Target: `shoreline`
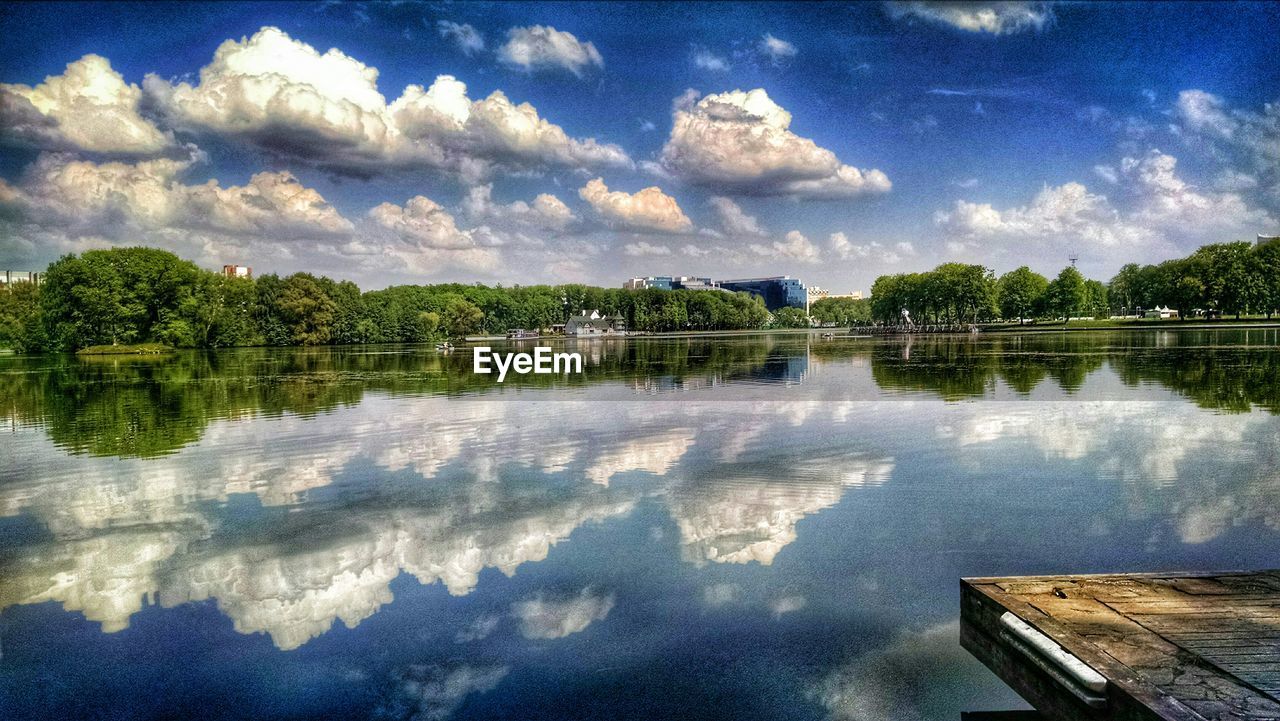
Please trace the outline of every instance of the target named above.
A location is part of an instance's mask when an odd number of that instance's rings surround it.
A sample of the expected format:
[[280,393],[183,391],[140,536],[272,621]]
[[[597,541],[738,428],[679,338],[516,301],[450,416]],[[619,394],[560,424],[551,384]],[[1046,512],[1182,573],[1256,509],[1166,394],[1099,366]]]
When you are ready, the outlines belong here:
[[1280,320],[1247,320],[1223,322],[1219,321],[1211,322],[1179,321],[1171,321],[1126,323],[1095,326],[1048,325],[979,327],[980,333],[1005,333],[1081,331],[1121,331],[1144,330],[1212,330],[1235,329],[1257,329],[1280,328]]
[[[568,336],[551,335],[520,339],[509,339],[504,336],[468,336],[458,342],[469,344],[492,342],[511,342],[574,341],[702,338],[770,335],[820,335],[824,333],[837,333],[837,339],[906,336],[973,336],[967,332],[938,332],[934,333],[876,332],[873,326],[840,326],[835,328],[781,329],[746,329],[742,330],[657,332],[637,335]],[[1280,329],[1280,319],[1270,321],[1258,320],[1204,323],[1175,321],[1154,323],[1115,324],[1102,326],[1047,325],[978,327],[980,334],[1027,334],[1164,330],[1231,330]],[[418,343],[401,342],[270,346],[233,346],[214,348],[157,348],[142,344],[143,348],[124,346],[113,352],[92,351],[20,353],[11,348],[0,348],[0,356],[12,357],[23,356],[66,355],[81,357],[124,357],[155,356],[188,351],[220,351],[257,348],[299,349],[346,348],[392,345],[412,345],[429,346],[434,342],[425,341]]]
[[[874,326],[839,326],[820,328],[758,329],[710,331],[682,331],[660,332],[631,335],[572,336],[552,335],[521,339],[509,339],[504,336],[468,336],[462,341],[468,343],[501,341],[588,340],[663,338],[726,337],[757,335],[787,335],[837,333],[847,333],[854,336],[883,337],[914,335],[950,335],[971,336],[970,332],[924,332],[912,333],[883,331]],[[1142,322],[1104,325],[1017,325],[978,326],[979,333],[1000,334],[1111,331],[1176,330],[1280,329],[1280,319],[1270,321],[1264,320],[1219,321],[1211,322],[1179,321]]]
[[512,339],[505,336],[467,336],[462,341],[468,343],[502,341],[518,342],[527,341],[556,340],[600,340],[623,339],[708,337],[812,333],[830,332],[847,328],[842,326],[835,328],[801,328],[749,329],[705,331],[675,331],[627,334],[616,334],[587,336],[545,335],[529,338]]

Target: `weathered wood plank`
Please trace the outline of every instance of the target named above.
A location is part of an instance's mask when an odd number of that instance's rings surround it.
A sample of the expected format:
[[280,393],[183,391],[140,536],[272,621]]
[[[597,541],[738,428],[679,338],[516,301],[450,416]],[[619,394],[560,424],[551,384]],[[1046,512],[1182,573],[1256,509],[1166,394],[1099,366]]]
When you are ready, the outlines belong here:
[[[962,634],[968,647],[1048,718],[1133,719],[1240,719],[1245,720],[1280,719],[1280,571],[1201,574],[1184,573],[966,579],[962,584]],[[1030,666],[1043,665],[1043,659],[1026,659],[1027,650],[1001,637],[993,622],[1007,610],[1107,678],[1106,709],[1070,708],[1071,688],[1054,688],[1069,683],[1051,672],[1037,676]]]

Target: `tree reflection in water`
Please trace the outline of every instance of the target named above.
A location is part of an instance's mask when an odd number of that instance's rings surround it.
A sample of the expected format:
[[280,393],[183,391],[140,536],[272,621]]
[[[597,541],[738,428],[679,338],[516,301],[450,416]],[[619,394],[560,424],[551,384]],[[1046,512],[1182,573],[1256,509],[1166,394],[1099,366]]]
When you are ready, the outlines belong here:
[[[543,702],[548,717],[593,699],[632,700],[636,716],[658,702],[715,710],[716,699],[733,698],[723,717],[785,708],[790,718],[900,707],[936,716],[998,695],[998,685],[954,646],[954,578],[962,574],[1245,565],[1280,550],[1280,418],[1276,418],[1276,338],[1273,334],[1068,334],[868,340],[786,336],[605,342],[584,346],[588,371],[578,378],[523,377],[499,387],[470,373],[469,357],[409,347],[236,351],[145,360],[0,359],[0,396],[9,424],[0,471],[0,604],[6,630],[0,688],[27,686],[51,675],[64,679],[45,706],[90,716],[112,703],[88,693],[106,682],[128,695],[142,673],[198,678],[209,698],[226,698],[246,680],[276,679],[286,707],[352,715],[456,712],[466,698],[486,698],[490,718]],[[177,671],[140,660],[114,671],[102,661],[124,646],[138,659],[183,653],[192,636],[218,641]],[[77,612],[106,633],[67,635],[51,612]],[[343,671],[343,679],[306,678],[308,662]],[[195,619],[188,630],[156,631],[157,618]],[[157,682],[155,713],[172,710],[173,692]],[[578,690],[559,697],[545,691],[572,682]],[[236,658],[237,672],[215,665],[223,656]],[[912,695],[925,679],[938,695]]]
[[490,376],[472,374],[470,353],[441,354],[426,346],[384,346],[182,352],[160,357],[130,358],[21,357],[0,360],[0,409],[11,423],[41,425],[57,444],[75,453],[127,457],[154,457],[199,440],[209,422],[251,416],[275,417],[285,414],[307,417],[359,403],[368,392],[397,396],[490,394],[520,390],[565,391],[606,384],[657,393],[727,384],[803,383],[811,367],[856,363],[869,366],[875,384],[882,392],[920,391],[948,400],[989,398],[1000,384],[1026,397],[1048,380],[1067,398],[1105,367],[1130,388],[1155,382],[1206,408],[1239,413],[1255,407],[1280,413],[1280,350],[1276,330],[1126,333],[1061,333],[915,336],[871,341],[764,335],[721,338],[604,340],[565,343],[585,355],[586,367],[582,376],[513,375],[501,386]]

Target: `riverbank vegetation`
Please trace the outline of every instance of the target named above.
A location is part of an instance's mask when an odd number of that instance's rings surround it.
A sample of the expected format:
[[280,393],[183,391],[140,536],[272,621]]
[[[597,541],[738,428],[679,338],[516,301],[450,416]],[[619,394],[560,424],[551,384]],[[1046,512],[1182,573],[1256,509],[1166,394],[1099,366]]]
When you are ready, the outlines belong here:
[[761,300],[744,293],[606,289],[580,285],[498,287],[456,284],[401,286],[364,292],[353,283],[300,272],[283,277],[234,278],[202,269],[165,251],[147,248],[119,248],[66,256],[50,266],[40,287],[23,282],[0,294],[0,344],[26,352],[149,343],[178,347],[276,346],[430,341],[474,334],[504,334],[508,328],[546,329],[585,309],[624,317],[632,330],[649,331],[758,329],[767,326],[771,317]]
[[760,299],[744,293],[608,289],[577,284],[503,287],[459,284],[405,285],[364,292],[353,283],[305,273],[234,278],[208,271],[165,251],[141,247],[91,251],[62,258],[49,267],[42,284],[18,283],[0,293],[0,347],[32,352],[157,343],[171,347],[277,346],[431,341],[477,334],[503,334],[510,328],[547,330],[583,309],[624,317],[630,330],[642,332],[709,331],[902,323],[905,309],[914,323],[939,324],[1044,321],[1132,316],[1157,307],[1175,308],[1179,318],[1260,315],[1270,318],[1280,306],[1280,241],[1261,245],[1239,242],[1205,245],[1187,257],[1152,265],[1127,264],[1107,283],[1087,278],[1070,265],[1051,280],[1023,266],[998,277],[985,266],[945,262],[930,271],[880,276],[872,286],[870,299],[826,298],[814,302],[807,313],[795,307],[769,313]]
[[159,343],[142,343],[140,344],[112,345],[102,345],[86,347],[77,351],[77,355],[86,356],[157,355],[172,352],[175,348]]
[[872,311],[870,299],[840,298],[823,298],[811,303],[809,315],[816,324],[826,326],[851,326],[868,324],[872,319]]
[[1024,266],[997,277],[984,266],[948,263],[926,272],[880,276],[872,286],[870,310],[874,322],[901,323],[904,308],[916,323],[978,323],[998,320],[1100,318],[1136,315],[1159,307],[1175,309],[1179,318],[1260,315],[1270,318],[1280,307],[1280,241],[1257,245],[1245,241],[1205,245],[1187,257],[1150,265],[1127,264],[1107,283],[1086,278],[1073,266],[1065,267],[1052,281]]

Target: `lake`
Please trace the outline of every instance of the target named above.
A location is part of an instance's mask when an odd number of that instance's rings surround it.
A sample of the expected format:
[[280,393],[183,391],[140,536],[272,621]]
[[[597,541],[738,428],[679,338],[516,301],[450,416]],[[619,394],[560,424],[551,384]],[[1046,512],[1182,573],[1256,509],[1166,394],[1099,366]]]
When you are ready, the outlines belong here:
[[295,719],[959,719],[960,711],[1020,708],[1022,702],[957,643],[960,576],[1272,568],[1280,554],[1280,340],[1277,329],[1053,333],[868,339],[781,334],[708,338],[548,341],[585,357],[582,376],[473,376],[468,347],[444,355],[425,345],[183,352],[160,358],[0,357],[0,718]]

